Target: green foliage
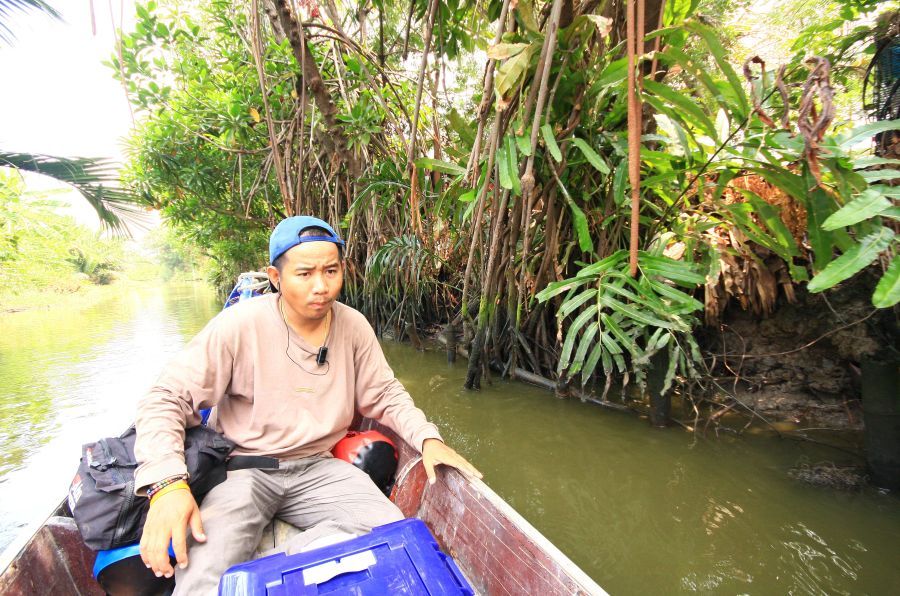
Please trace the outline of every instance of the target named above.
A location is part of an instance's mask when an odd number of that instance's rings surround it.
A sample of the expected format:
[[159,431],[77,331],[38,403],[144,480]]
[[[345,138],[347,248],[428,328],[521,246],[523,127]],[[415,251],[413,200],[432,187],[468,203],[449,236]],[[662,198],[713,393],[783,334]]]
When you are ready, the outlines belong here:
[[188,240],[185,234],[169,224],[165,223],[148,234],[144,242],[146,248],[153,256],[153,261],[161,267],[160,274],[163,280],[180,279],[194,280],[203,278],[211,273],[208,260],[196,245]]
[[628,274],[628,251],[620,250],[607,258],[582,268],[574,278],[552,283],[536,296],[542,302],[566,292],[557,312],[561,324],[569,317],[574,317],[565,332],[558,368],[560,374],[581,375],[583,385],[589,382],[598,364],[607,377],[617,372],[623,374],[633,371],[643,386],[649,359],[662,349],[667,349],[670,366],[665,374],[664,391],[668,390],[677,374],[686,379],[695,377],[699,350],[691,331],[697,322],[694,314],[703,308],[702,304],[675,286],[682,285],[691,288],[705,280],[696,266],[644,252],[639,253],[638,264],[642,275],[635,279]]
[[[810,69],[800,61],[790,66],[787,107],[774,89],[773,69],[745,86],[728,39],[716,18],[747,2],[681,0],[665,3],[664,24],[646,43],[660,42],[654,77],[644,77],[642,98],[652,116],[642,137],[639,275],[630,277],[624,255],[630,232],[626,95],[627,63],[618,22],[622,3],[574,3],[572,19],[560,29],[546,78],[537,74],[552,4],[528,0],[514,3],[499,43],[489,46],[503,3],[440,2],[419,104],[416,84],[430,2],[351,4],[335,19],[311,16],[302,26],[323,85],[306,85],[291,46],[261,13],[258,31],[249,5],[218,2],[150,2],[139,7],[135,30],[123,35],[123,59],[110,61],[143,118],[131,145],[129,178],[176,229],[180,239],[201,248],[224,286],[237,272],[260,267],[268,231],[281,216],[305,211],[338,223],[349,240],[345,296],[368,313],[377,325],[421,320],[447,322],[462,317],[485,348],[482,364],[500,362],[505,369],[521,365],[541,374],[580,375],[589,384],[600,374],[626,374],[642,382],[652,355],[665,351],[670,359],[665,384],[694,378],[701,361],[691,333],[702,305],[693,295],[719,276],[719,248],[709,233],[731,234],[747,246],[724,248],[751,260],[755,249],[782,258],[797,284],[829,271],[813,289],[854,268],[831,264],[837,250],[855,265],[880,259],[889,267],[873,299],[883,305],[896,296],[896,268],[889,263],[895,241],[879,236],[851,254],[895,213],[895,198],[881,181],[891,170],[868,171],[876,162],[862,160],[853,145],[875,129],[826,135],[814,161],[801,136],[769,125],[754,109],[754,97],[774,120],[785,108],[795,123],[800,89]],[[763,181],[801,205],[807,216],[806,233],[763,194],[735,185],[747,176]],[[488,85],[473,49],[484,49],[494,68]],[[563,338],[557,354],[545,339],[554,335],[554,320]],[[410,135],[417,110],[417,146],[410,147]],[[263,48],[259,57],[250,49],[257,34]],[[477,318],[467,307],[481,304]]]
[[126,222],[141,224],[144,217],[141,198],[121,185],[117,165],[109,160],[89,158],[65,158],[34,154],[11,153],[0,151],[0,167],[8,167],[43,174],[70,185],[80,192],[95,211],[103,224],[113,231],[127,235]]
[[0,167],[0,284],[0,301],[13,294],[30,291],[75,292],[87,283],[106,284],[111,282],[126,260],[122,239],[110,239],[76,224],[73,218],[58,214],[61,203],[46,199],[29,197],[25,192],[21,177],[15,170]]

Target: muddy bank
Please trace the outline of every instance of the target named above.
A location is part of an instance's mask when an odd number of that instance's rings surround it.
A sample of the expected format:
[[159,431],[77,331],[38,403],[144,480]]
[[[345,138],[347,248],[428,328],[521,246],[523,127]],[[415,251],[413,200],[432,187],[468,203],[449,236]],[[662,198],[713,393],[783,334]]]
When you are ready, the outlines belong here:
[[772,316],[761,319],[730,305],[721,326],[701,331],[702,341],[719,382],[771,422],[786,422],[808,427],[854,430],[862,430],[861,391],[861,363],[864,358],[874,356],[891,346],[897,347],[900,336],[896,317],[891,309],[876,310],[869,299],[877,279],[863,274],[859,280],[823,294],[810,294],[802,290],[798,291],[796,304],[782,303]]

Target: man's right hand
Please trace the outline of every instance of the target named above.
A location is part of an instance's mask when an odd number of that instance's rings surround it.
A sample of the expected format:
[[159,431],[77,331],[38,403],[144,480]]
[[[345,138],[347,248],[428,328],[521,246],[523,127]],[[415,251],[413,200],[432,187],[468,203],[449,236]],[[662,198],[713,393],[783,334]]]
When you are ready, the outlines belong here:
[[157,577],[172,577],[174,573],[168,550],[170,539],[179,567],[184,568],[188,565],[187,548],[187,528],[189,524],[194,540],[205,543],[206,539],[202,526],[200,512],[195,500],[189,490],[174,490],[158,497],[150,506],[140,543],[141,558],[147,567],[151,569]]

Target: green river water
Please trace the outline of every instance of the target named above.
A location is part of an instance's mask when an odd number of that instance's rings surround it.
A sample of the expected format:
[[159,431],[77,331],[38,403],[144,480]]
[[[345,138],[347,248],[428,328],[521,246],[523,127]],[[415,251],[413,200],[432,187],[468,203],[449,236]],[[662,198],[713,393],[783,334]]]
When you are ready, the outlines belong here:
[[[449,366],[441,352],[419,353],[407,346],[387,342],[384,349],[396,373],[429,417],[440,426],[446,440],[484,472],[485,481],[611,594],[900,594],[900,498],[871,489],[853,493],[824,490],[797,483],[785,474],[795,464],[843,458],[839,451],[764,436],[697,438],[679,428],[654,431],[638,418],[574,401],[556,401],[549,392],[517,383],[497,382],[476,393],[462,390],[466,361]],[[121,288],[108,299],[82,309],[55,309],[0,315],[0,550],[38,523],[62,497],[77,466],[81,443],[121,432],[133,418],[136,400],[168,360],[219,308],[212,292],[198,285],[180,285],[148,290]]]

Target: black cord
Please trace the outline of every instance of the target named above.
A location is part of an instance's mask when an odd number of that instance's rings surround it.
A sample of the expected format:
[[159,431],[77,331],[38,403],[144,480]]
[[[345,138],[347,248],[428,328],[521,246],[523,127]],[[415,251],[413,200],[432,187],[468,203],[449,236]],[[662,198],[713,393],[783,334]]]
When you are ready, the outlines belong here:
[[330,369],[330,364],[326,359],[325,364],[325,370],[320,373],[313,372],[308,370],[295,360],[293,358],[289,353],[290,341],[289,334],[289,330],[288,332],[287,343],[285,351],[286,356],[298,367],[305,372],[311,375],[316,376],[326,376]]
[[[289,353],[290,343],[290,330],[283,312],[283,307],[279,301],[279,310],[282,315],[282,319],[284,323],[286,331],[286,341],[285,355],[299,368],[308,374],[315,376],[326,376],[330,370],[330,363],[324,359],[325,369],[323,372],[319,373],[308,370],[293,358]],[[319,351],[321,355],[323,348],[327,355],[327,349],[324,345]],[[317,362],[319,358],[317,354]]]

